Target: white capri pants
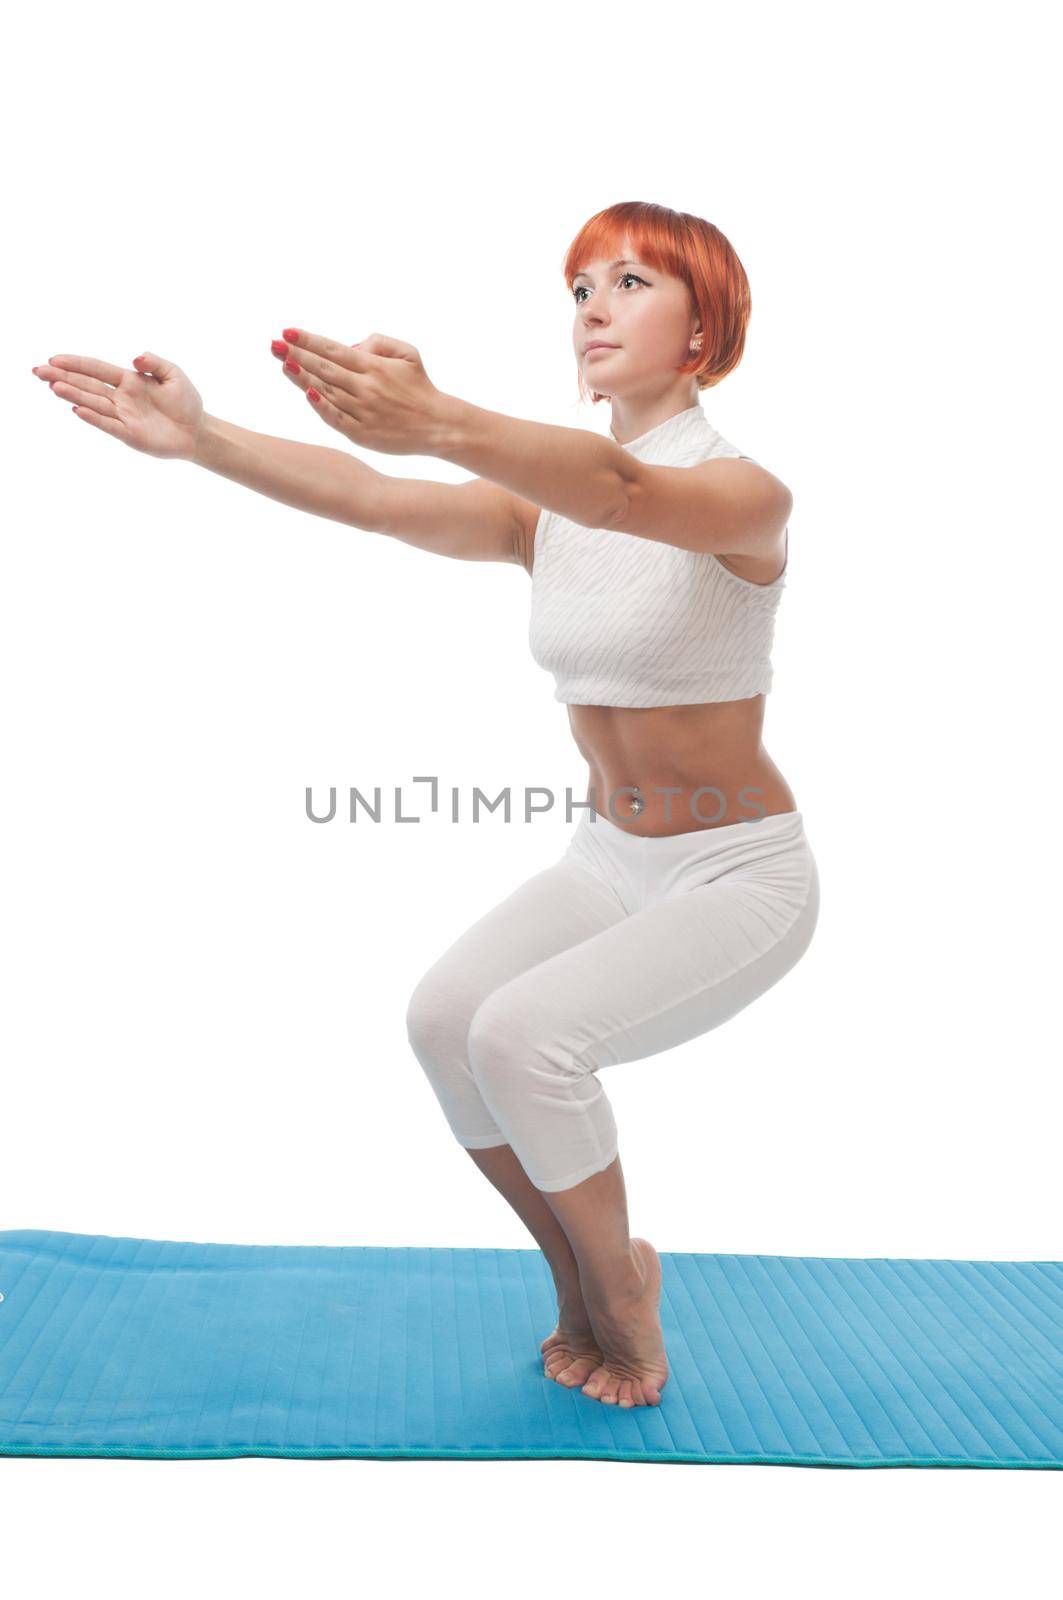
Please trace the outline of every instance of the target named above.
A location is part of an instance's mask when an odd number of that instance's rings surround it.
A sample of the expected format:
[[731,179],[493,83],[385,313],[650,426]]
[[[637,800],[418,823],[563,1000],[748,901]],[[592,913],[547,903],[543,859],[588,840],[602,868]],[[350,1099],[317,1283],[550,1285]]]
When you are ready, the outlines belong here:
[[617,1125],[597,1073],[601,1067],[653,1056],[713,1030],[771,987],[795,965],[811,942],[820,907],[818,873],[799,810],[661,837],[639,836],[592,810],[584,812],[560,860],[529,878],[466,930],[420,979],[408,1004],[408,1038],[459,1144],[470,1150],[510,1144],[535,1187],[551,1193],[567,1189],[610,1166],[618,1152]]

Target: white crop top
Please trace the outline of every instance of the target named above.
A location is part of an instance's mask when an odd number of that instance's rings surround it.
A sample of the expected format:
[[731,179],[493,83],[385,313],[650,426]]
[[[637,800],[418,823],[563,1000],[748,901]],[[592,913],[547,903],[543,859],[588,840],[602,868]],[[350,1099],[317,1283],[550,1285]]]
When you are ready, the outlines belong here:
[[[772,583],[758,584],[733,574],[715,556],[608,529],[586,527],[544,508],[535,527],[529,642],[534,660],[556,678],[555,699],[565,703],[644,707],[729,701],[769,692],[772,681],[771,653],[776,609],[786,580],[786,568]],[[740,452],[711,427],[699,401],[621,447],[643,461],[672,466],[692,465],[716,457],[740,457]]]

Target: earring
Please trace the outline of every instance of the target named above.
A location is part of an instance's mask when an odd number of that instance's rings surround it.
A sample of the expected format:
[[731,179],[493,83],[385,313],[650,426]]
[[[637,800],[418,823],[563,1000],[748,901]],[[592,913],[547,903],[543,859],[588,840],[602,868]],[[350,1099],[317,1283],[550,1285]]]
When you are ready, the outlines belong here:
[[692,351],[700,351],[702,343],[701,338],[691,341],[690,347]]

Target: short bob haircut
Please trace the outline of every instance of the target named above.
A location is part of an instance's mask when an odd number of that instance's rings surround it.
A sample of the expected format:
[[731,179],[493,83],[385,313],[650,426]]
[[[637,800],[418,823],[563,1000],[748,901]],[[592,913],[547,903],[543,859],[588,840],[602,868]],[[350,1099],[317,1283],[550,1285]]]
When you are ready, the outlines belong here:
[[[571,293],[575,276],[591,261],[618,256],[626,239],[636,257],[652,268],[685,281],[704,332],[702,348],[675,370],[694,376],[699,390],[717,385],[741,361],[751,309],[750,289],[745,270],[730,242],[715,226],[699,217],[652,203],[631,201],[614,204],[588,219],[570,246],[563,264],[564,277]],[[579,373],[579,396],[596,403],[604,397],[588,389]]]

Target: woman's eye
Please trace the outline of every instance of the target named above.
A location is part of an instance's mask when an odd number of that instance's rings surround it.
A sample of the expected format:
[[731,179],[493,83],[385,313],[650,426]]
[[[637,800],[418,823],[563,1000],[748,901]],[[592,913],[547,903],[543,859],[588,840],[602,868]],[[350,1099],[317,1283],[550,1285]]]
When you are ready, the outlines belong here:
[[[629,272],[622,275],[618,282],[622,284],[628,279],[632,279],[636,282],[648,287],[648,284],[634,273]],[[581,285],[573,291],[575,300],[577,305],[582,303],[579,297],[582,292],[586,292],[587,286]]]

